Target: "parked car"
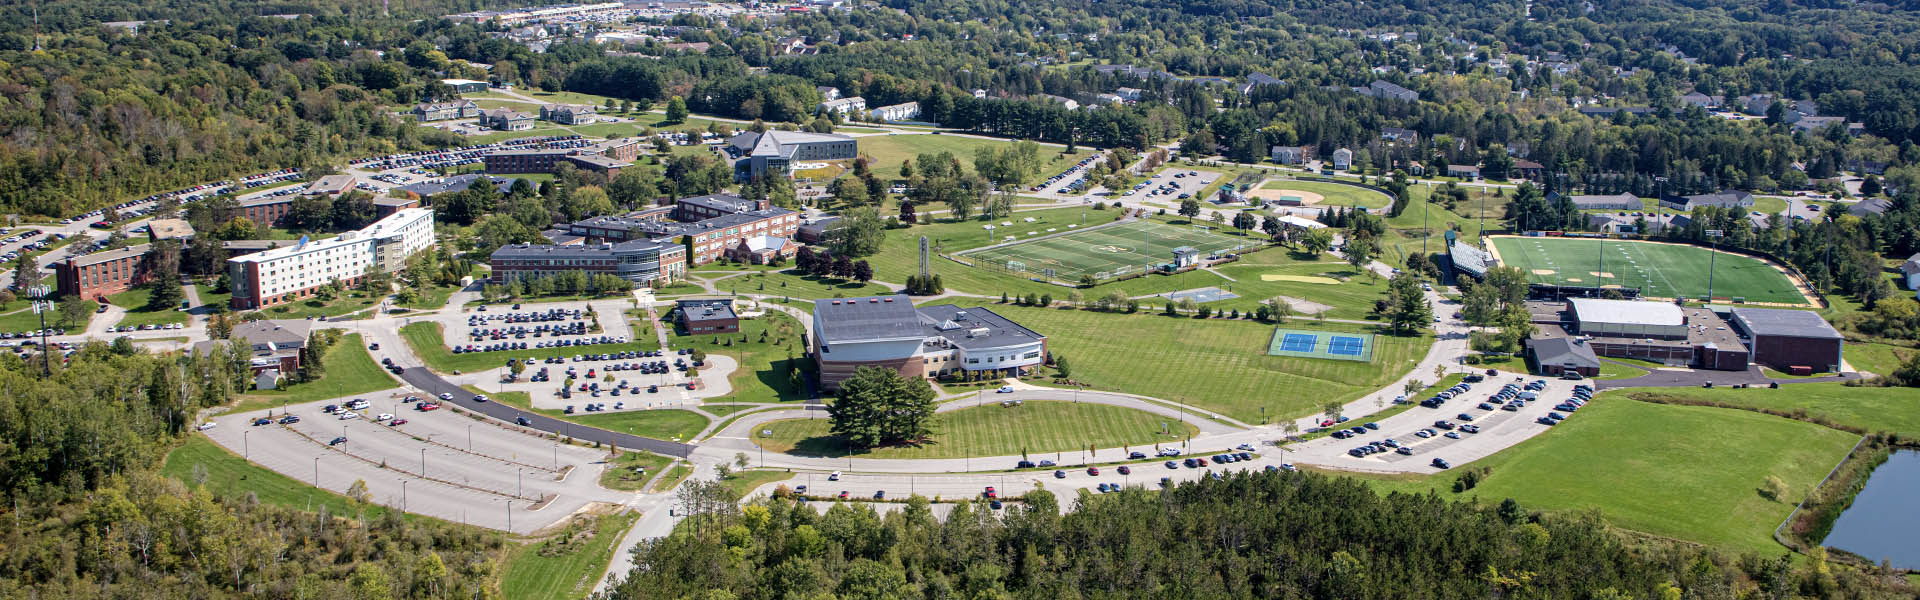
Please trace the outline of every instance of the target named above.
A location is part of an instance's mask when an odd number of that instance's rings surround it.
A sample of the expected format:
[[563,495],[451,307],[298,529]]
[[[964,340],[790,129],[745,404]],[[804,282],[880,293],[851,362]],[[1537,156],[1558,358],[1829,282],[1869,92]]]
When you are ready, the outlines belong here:
[[340,445],[344,444],[349,440],[344,436],[338,436],[329,441],[329,445]]

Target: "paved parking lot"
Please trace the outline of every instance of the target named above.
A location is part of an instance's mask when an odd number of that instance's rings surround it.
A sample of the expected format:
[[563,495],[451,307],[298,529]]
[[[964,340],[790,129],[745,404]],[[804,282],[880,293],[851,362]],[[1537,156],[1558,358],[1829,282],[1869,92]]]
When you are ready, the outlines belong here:
[[[1479,410],[1476,406],[1495,394],[1507,382],[1524,383],[1539,377],[1521,378],[1505,373],[1476,384],[1462,397],[1451,399],[1437,409],[1416,406],[1403,413],[1379,421],[1379,430],[1344,440],[1327,437],[1292,446],[1289,459],[1295,463],[1318,465],[1345,470],[1384,472],[1434,472],[1429,463],[1434,457],[1442,458],[1457,466],[1495,453],[1550,428],[1535,421],[1553,410],[1553,406],[1569,398],[1575,385],[1593,382],[1546,379],[1547,387],[1537,393],[1539,397],[1516,412]],[[1461,433],[1458,440],[1438,435],[1431,438],[1418,438],[1415,432],[1430,428],[1443,435],[1446,431],[1434,427],[1435,420],[1446,420],[1458,424],[1469,423],[1456,418],[1461,412],[1473,416],[1471,423],[1482,428],[1478,434]],[[1356,459],[1346,453],[1352,448],[1389,437],[1414,450],[1411,456],[1389,452]],[[1569,414],[1569,420],[1580,418]]]
[[1140,186],[1119,195],[1120,199],[1127,201],[1140,201],[1166,205],[1170,209],[1176,209],[1181,202],[1180,194],[1196,196],[1201,189],[1220,177],[1219,173],[1169,167],[1160,170],[1157,174],[1141,183]]
[[[343,404],[348,398],[294,405],[288,409],[303,420],[293,424],[250,425],[254,419],[272,414],[277,420],[282,411],[254,411],[217,417],[218,426],[206,432],[212,440],[275,472],[343,494],[356,482],[363,482],[373,502],[443,519],[508,530],[524,533],[541,529],[594,502],[625,503],[632,495],[598,487],[604,452],[556,443],[497,421],[476,419],[445,409],[423,413],[399,403],[408,391],[398,389],[362,396],[372,404],[349,421],[321,412],[326,404]],[[386,425],[372,419],[383,411],[408,420],[402,425]],[[339,435],[349,438],[344,444],[328,445]],[[540,499],[553,499],[549,504],[535,505]]]
[[[606,336],[633,341],[631,328],[624,312],[632,307],[631,300],[599,300],[541,303],[522,303],[519,310],[512,309],[513,304],[487,305],[485,311],[474,309],[445,312],[428,317],[443,324],[443,340],[446,345],[488,345],[507,342],[526,343],[530,349],[542,341],[565,340],[576,341]],[[509,323],[506,317],[544,314],[551,310],[580,311],[580,317],[569,316],[552,321]],[[472,329],[495,329],[508,330],[524,327],[528,331],[523,338],[510,334],[501,340],[471,338]],[[581,335],[557,335],[546,334],[536,337],[532,330],[541,326],[553,328],[570,326],[582,322],[589,332]],[[581,346],[581,353],[588,353],[592,346]],[[509,352],[501,352],[503,365]],[[586,312],[590,307],[595,313],[589,318]],[[600,331],[591,331],[594,324],[599,325]],[[477,317],[485,319],[469,321]]]
[[[671,367],[677,358],[691,363],[691,357],[666,352],[662,357],[573,362],[570,358],[559,364],[534,363],[517,382],[482,386],[489,390],[521,391],[529,393],[535,408],[562,410],[569,406],[583,412],[587,403],[603,404],[605,413],[698,404],[701,399],[720,397],[732,393],[728,378],[738,366],[733,358],[720,355],[708,355],[704,366],[698,368],[698,378],[691,378]],[[607,371],[608,366],[642,363],[664,360],[668,366],[666,373],[648,374],[638,370]],[[564,397],[560,391],[567,378],[569,368],[578,376],[571,397]],[[534,382],[530,379],[542,368],[548,369],[549,381]],[[589,386],[599,384],[599,391],[578,389],[583,385]],[[502,366],[497,377],[504,379],[509,371]],[[628,384],[618,395],[613,394],[622,382]],[[691,381],[698,381],[691,391],[684,385]],[[613,376],[613,383],[605,380],[608,375]]]

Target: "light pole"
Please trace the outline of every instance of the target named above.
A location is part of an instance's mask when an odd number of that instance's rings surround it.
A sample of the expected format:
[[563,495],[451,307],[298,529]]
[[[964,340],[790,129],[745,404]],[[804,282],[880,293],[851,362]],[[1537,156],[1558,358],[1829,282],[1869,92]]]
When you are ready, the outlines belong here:
[[516,482],[517,486],[516,491],[516,496],[523,496],[523,470],[519,469],[516,469]]
[[47,341],[46,313],[53,309],[53,303],[47,299],[50,290],[45,284],[37,284],[28,288],[27,293],[34,299],[32,305],[34,312],[38,315],[40,322],[41,343],[39,348],[43,361],[43,374],[50,377],[50,359]]
[[424,477],[427,475],[426,468],[425,448],[420,448],[421,456],[421,461],[422,465],[421,470],[421,476]]
[[467,429],[469,446],[469,451],[472,452],[472,431],[473,425],[470,423]]
[[314,487],[320,487],[318,479],[318,463],[321,457],[316,456],[313,463],[314,469]]
[[1706,298],[1705,301],[1710,304],[1713,298],[1714,270],[1714,266],[1717,262],[1717,239],[1725,235],[1725,231],[1717,229],[1704,230],[1704,234],[1710,239],[1710,256],[1709,279]]
[[404,513],[407,509],[407,492],[406,492],[408,480],[404,479],[400,479],[402,484],[403,492],[403,498],[402,509]]
[[243,430],[243,459],[250,460],[250,444],[247,436],[250,434],[250,430]]

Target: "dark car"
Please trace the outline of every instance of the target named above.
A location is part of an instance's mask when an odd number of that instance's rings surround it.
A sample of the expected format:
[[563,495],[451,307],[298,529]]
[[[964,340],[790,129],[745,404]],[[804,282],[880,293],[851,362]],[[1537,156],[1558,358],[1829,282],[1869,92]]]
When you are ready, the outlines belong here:
[[300,421],[300,417],[296,415],[286,415],[279,420],[279,424],[289,424],[296,423]]
[[1146,454],[1143,452],[1136,451],[1129,454],[1129,459],[1137,460],[1146,458]]
[[532,426],[531,420],[526,417],[517,417],[515,422],[519,425],[524,426]]
[[1117,468],[1118,472],[1123,475],[1130,475],[1131,472],[1130,467],[1124,465]]
[[885,498],[885,494],[884,490],[878,490],[873,494],[873,499],[878,500],[882,500]]
[[347,438],[344,436],[336,437],[329,441],[329,445],[341,445],[347,442]]
[[1066,474],[1065,474],[1064,470],[1056,470],[1053,475],[1058,479],[1062,479],[1066,478]]
[[1450,463],[1440,458],[1435,458],[1430,463],[1434,468],[1441,469],[1450,469]]
[[1037,465],[1031,461],[1026,460],[1022,460],[1017,463],[1016,468],[1021,469],[1033,468]]
[[268,425],[273,423],[273,419],[262,417],[254,420],[252,424],[256,426]]

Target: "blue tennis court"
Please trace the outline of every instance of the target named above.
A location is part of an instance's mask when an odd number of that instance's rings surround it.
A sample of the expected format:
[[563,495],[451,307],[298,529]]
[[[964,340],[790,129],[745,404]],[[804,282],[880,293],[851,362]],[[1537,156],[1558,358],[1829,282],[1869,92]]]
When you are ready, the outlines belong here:
[[1280,350],[1291,352],[1312,352],[1315,348],[1317,344],[1317,337],[1313,335],[1290,333],[1284,335],[1283,339],[1280,345]]
[[1346,356],[1357,356],[1362,354],[1366,343],[1362,338],[1347,336],[1330,336],[1328,352],[1334,354]]
[[1283,329],[1276,329],[1268,350],[1268,355],[1359,361],[1371,361],[1373,333],[1338,333]]

